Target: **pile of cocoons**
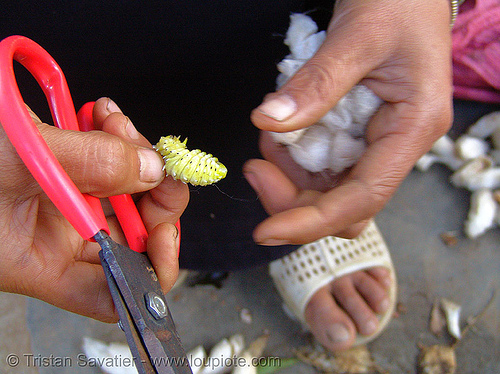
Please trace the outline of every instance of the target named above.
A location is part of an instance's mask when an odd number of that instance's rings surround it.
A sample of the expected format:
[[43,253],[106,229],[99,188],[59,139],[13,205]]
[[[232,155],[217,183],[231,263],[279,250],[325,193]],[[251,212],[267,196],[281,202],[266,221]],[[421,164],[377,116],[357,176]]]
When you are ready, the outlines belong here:
[[449,181],[456,187],[468,189],[471,193],[470,206],[467,219],[464,225],[464,232],[470,238],[476,238],[493,228],[500,225],[500,112],[492,112],[482,117],[469,128],[467,132],[454,141],[447,135],[440,138],[433,146],[429,153],[422,156],[416,164],[417,170],[426,171],[434,164],[439,163],[444,164],[453,171]]

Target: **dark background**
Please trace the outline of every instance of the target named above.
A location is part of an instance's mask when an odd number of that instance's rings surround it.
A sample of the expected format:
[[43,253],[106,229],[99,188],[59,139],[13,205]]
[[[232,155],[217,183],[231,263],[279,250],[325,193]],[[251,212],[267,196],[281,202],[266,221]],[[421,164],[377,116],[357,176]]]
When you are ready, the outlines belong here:
[[[32,38],[52,55],[64,71],[77,109],[86,102],[105,96],[112,98],[132,120],[138,129],[154,144],[162,136],[172,134],[188,138],[188,149],[198,148],[216,155],[229,169],[228,177],[217,185],[224,194],[215,187],[192,188],[190,205],[182,218],[181,262],[184,267],[211,269],[233,269],[264,262],[290,250],[254,246],[250,231],[266,216],[255,194],[242,176],[241,167],[247,159],[260,156],[257,147],[258,132],[249,119],[250,111],[259,104],[266,93],[274,90],[277,64],[288,52],[282,42],[288,26],[290,13],[309,10],[324,27],[330,17],[332,6],[329,2],[240,0],[236,1],[102,1],[13,1],[3,5],[0,14],[0,38],[16,34]],[[27,71],[19,65],[16,69],[16,76],[25,101],[44,121],[51,123],[50,113],[42,93]]]

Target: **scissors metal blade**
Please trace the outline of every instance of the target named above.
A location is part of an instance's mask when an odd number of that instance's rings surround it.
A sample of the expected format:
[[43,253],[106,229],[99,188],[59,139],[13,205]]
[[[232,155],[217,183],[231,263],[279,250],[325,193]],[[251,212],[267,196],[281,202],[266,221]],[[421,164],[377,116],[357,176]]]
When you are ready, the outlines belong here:
[[135,361],[139,373],[184,374],[192,373],[186,356],[155,272],[151,263],[145,254],[135,252],[115,242],[105,233],[101,231],[94,237],[102,249],[99,254],[121,322]]

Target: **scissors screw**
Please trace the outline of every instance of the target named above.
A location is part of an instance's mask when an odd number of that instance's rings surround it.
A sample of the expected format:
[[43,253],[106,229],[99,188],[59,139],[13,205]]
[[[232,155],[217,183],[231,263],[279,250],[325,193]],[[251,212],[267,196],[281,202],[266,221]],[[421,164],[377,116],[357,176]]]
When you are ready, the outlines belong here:
[[145,295],[146,305],[148,310],[153,316],[156,320],[166,317],[168,313],[166,305],[162,298],[153,292],[150,292]]

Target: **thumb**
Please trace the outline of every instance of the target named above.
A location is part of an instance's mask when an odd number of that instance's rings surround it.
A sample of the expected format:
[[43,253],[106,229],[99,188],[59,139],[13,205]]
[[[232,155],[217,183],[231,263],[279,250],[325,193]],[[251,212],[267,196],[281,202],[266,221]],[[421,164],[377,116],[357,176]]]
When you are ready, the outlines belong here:
[[[68,175],[83,193],[89,193],[98,197],[104,197],[126,193],[133,193],[148,190],[155,187],[164,179],[163,162],[160,156],[152,148],[134,144],[129,140],[101,131],[84,132],[65,130],[42,123],[36,115],[30,111],[33,121],[51,150]],[[29,196],[40,193],[40,188],[25,166],[0,125],[0,175],[6,176],[0,179],[0,191],[4,198],[17,196],[21,194]],[[123,116],[115,119],[126,127],[127,118]]]
[[[53,126],[41,124],[39,130],[61,165],[81,191],[99,197],[106,197],[125,193],[130,194],[145,191],[155,187],[164,179],[163,162],[160,156],[151,148],[136,145],[120,137],[101,131],[80,132],[76,131],[62,130]],[[124,124],[127,119],[123,115]]]
[[299,69],[277,92],[267,95],[262,104],[252,111],[251,118],[254,125],[263,130],[269,131],[286,132],[310,126],[324,116],[351,88],[362,80],[374,65],[376,56],[374,45],[380,37],[379,33],[374,33],[370,25],[359,26],[360,18],[365,18],[359,8],[357,12],[340,12],[338,16],[334,15],[330,24],[326,39],[312,58]]

